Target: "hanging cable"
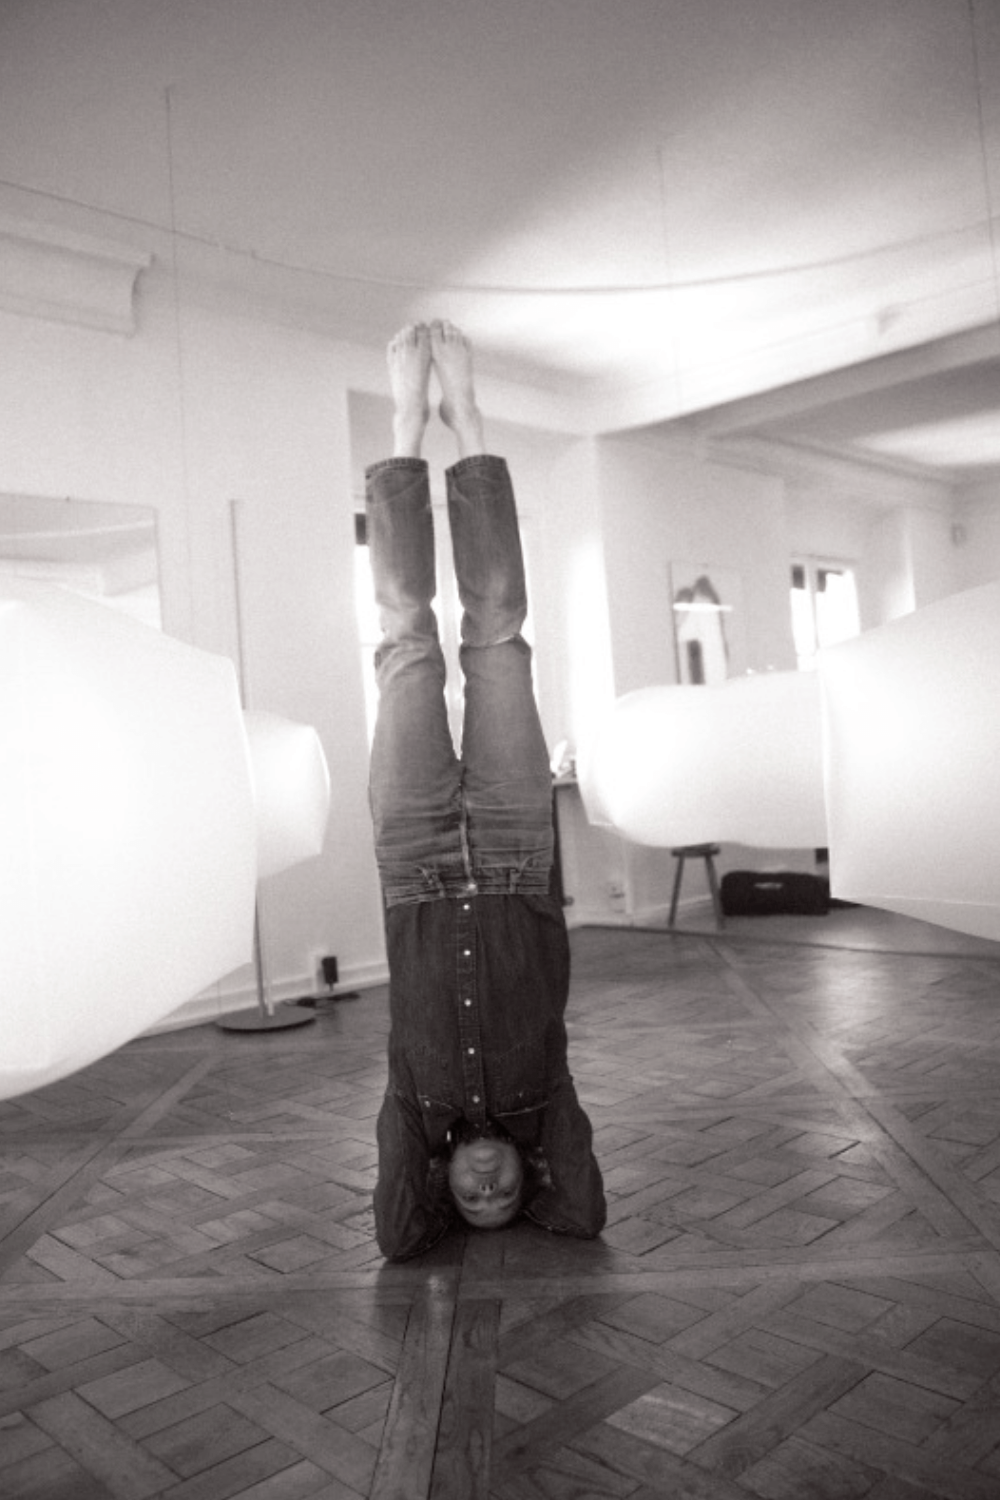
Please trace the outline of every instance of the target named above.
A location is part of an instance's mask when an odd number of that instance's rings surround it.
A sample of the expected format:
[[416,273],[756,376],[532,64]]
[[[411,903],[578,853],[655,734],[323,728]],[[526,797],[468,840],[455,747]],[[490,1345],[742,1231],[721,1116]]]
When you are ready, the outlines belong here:
[[848,268],[880,258],[922,249],[942,248],[947,242],[988,229],[991,234],[996,233],[996,218],[858,249],[835,256],[796,263],[687,279],[651,282],[544,285],[525,283],[453,282],[360,273],[277,256],[184,229],[168,227],[150,219],[97,206],[71,196],[39,189],[0,177],[0,186],[98,214],[105,218],[170,236],[175,254],[178,241],[214,250],[271,270],[288,272],[343,284],[438,295],[550,298],[633,296],[707,290]]

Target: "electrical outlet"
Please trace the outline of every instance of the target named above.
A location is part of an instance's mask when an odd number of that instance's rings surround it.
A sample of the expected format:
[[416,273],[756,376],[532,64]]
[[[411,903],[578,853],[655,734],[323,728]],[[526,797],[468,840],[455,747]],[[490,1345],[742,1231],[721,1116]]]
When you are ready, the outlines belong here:
[[607,892],[609,904],[613,910],[620,913],[625,911],[626,903],[626,888],[623,880],[613,878],[607,882]]

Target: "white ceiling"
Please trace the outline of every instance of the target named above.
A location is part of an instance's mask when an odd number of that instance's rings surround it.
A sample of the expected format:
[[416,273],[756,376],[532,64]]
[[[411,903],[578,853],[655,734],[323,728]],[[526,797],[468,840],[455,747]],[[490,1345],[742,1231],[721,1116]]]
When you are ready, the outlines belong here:
[[[766,419],[771,437],[858,450],[974,477],[1000,464],[1000,348],[975,341],[971,363],[958,353],[975,330],[996,331],[1000,306],[1000,7],[995,0],[0,0],[0,210],[159,250],[166,230],[189,295],[254,304],[360,344],[379,345],[407,318],[445,314],[469,328],[488,370],[576,395],[604,429],[660,422],[806,381],[807,401],[743,410],[743,431]],[[841,384],[830,406],[819,378],[861,364],[863,396]]]

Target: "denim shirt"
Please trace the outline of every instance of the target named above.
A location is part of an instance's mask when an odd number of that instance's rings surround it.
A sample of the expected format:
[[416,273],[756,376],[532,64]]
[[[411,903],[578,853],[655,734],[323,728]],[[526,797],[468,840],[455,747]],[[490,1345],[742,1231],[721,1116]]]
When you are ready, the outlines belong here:
[[553,1232],[588,1237],[598,1234],[606,1221],[602,1177],[593,1153],[591,1125],[578,1100],[568,1068],[564,1018],[569,986],[569,946],[561,907],[551,895],[465,894],[390,906],[386,915],[391,1021],[388,1086],[378,1123],[380,1172],[374,1198],[378,1246],[389,1259],[405,1259],[427,1249],[445,1233],[457,1216],[447,1186],[448,1131],[462,1119],[477,1127],[496,1122],[526,1151],[544,1159],[543,1185],[525,1205],[526,1215]]

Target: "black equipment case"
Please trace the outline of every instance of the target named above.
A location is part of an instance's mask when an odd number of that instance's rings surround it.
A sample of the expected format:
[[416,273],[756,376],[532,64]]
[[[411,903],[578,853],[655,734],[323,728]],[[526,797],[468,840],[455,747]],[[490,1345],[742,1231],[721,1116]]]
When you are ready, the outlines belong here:
[[829,881],[825,877],[794,871],[731,871],[724,874],[721,881],[721,899],[724,916],[772,915],[777,914],[826,915],[830,907]]

